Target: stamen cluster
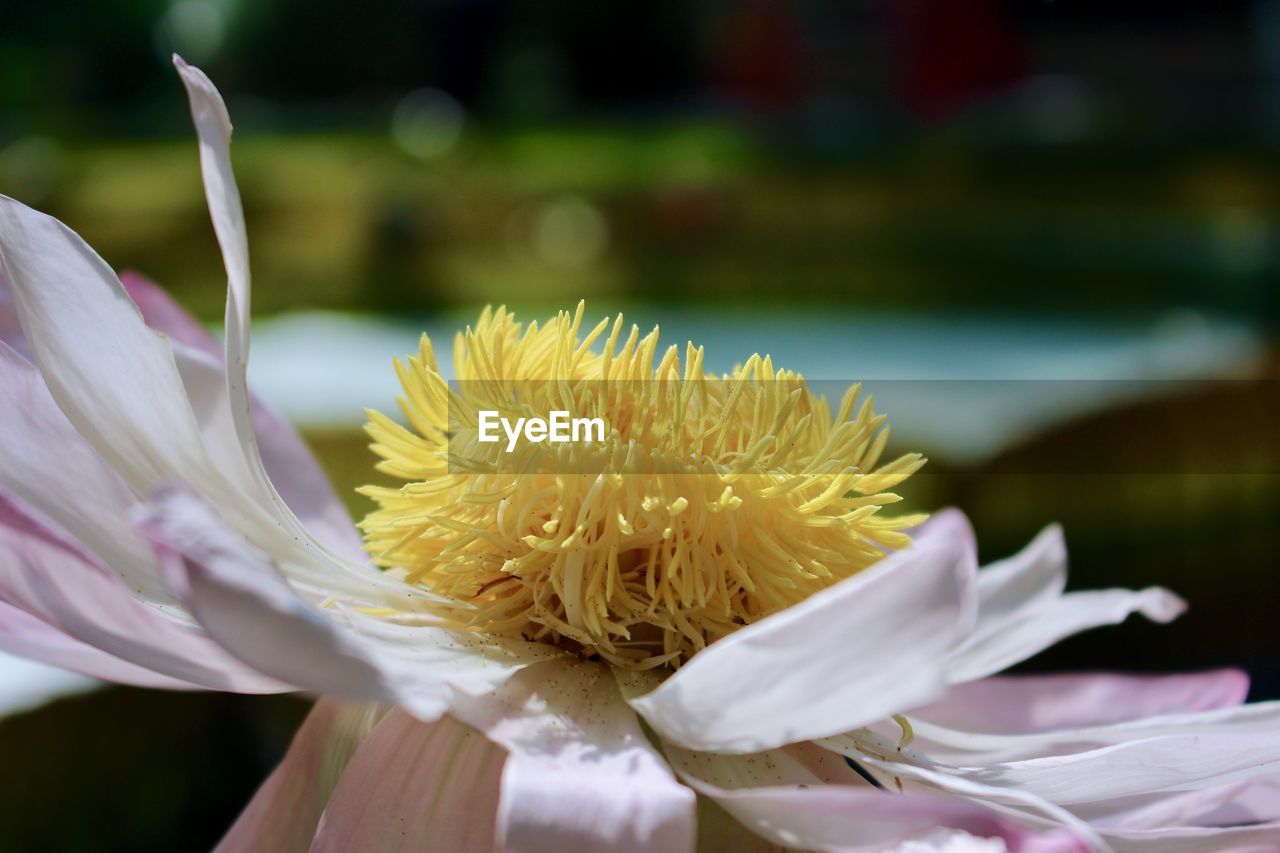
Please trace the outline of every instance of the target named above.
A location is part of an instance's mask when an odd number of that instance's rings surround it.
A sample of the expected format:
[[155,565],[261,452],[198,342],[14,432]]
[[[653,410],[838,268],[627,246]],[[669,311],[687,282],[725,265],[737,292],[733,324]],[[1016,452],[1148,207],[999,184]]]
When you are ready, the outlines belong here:
[[[582,305],[574,314],[563,312],[545,326],[519,324],[506,309],[488,310],[454,342],[454,383],[442,377],[429,339],[423,335],[419,354],[396,364],[406,427],[374,411],[367,427],[382,472],[409,482],[401,488],[368,487],[362,490],[380,506],[360,523],[375,562],[447,598],[438,613],[455,625],[567,646],[625,667],[677,666],[706,645],[866,568],[909,541],[901,531],[922,521],[921,516],[887,516],[880,509],[900,499],[889,491],[925,463],[914,453],[878,466],[889,435],[869,398],[859,405],[859,386],[850,387],[835,411],[794,372],[774,368],[770,357],[754,356],[725,376],[704,375],[702,347],[668,348],[659,355],[657,328],[642,338],[634,325],[624,339],[622,316],[582,332]],[[602,442],[524,445],[509,455],[499,444],[477,442],[478,412],[486,410],[525,415],[559,410],[602,419],[609,429]]]

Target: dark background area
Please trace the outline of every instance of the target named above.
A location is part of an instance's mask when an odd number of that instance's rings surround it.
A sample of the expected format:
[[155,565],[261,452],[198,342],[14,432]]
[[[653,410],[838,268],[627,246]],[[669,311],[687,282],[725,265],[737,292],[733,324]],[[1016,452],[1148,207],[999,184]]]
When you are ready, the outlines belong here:
[[[1192,602],[1190,613],[1170,627],[1136,621],[1069,640],[1022,668],[1165,671],[1239,665],[1254,675],[1254,698],[1280,697],[1275,601],[1280,600],[1276,358],[1280,143],[1280,0],[1193,3],[954,0],[586,2],[247,0],[5,2],[0,7],[0,191],[61,217],[116,266],[145,270],[209,323],[221,319],[225,282],[203,204],[185,99],[167,58],[174,49],[205,69],[225,93],[237,130],[235,158],[253,243],[256,317],[305,308],[428,319],[507,301],[531,319],[577,302],[668,314],[723,307],[727,323],[756,323],[765,349],[770,319],[803,309],[1154,328],[1174,317],[1234,323],[1260,340],[1266,356],[1237,382],[1190,386],[1071,420],[979,462],[936,461],[902,489],[913,509],[958,504],[974,519],[985,561],[1013,552],[1052,519],[1066,527],[1074,587],[1168,585]],[[197,850],[210,848],[278,758],[307,705],[300,699],[166,694],[115,687],[0,721],[0,850]],[[358,430],[308,429],[309,437],[356,516],[367,510],[351,489],[376,477]]]

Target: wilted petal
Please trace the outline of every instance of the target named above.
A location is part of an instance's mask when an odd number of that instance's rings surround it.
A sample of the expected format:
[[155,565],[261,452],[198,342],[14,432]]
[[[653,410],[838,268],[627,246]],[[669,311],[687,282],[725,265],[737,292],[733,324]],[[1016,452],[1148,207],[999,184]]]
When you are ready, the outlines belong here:
[[192,685],[239,692],[280,692],[288,687],[243,665],[198,631],[139,601],[125,583],[65,532],[14,497],[0,490],[0,598],[70,637],[141,668],[159,673],[152,685],[185,688]]
[[322,817],[311,848],[312,853],[340,853],[364,851],[412,853],[419,850],[484,851],[495,849],[495,832],[500,774],[507,754],[475,730],[448,717],[426,724],[397,709],[390,711],[363,742],[342,773]]
[[172,487],[158,492],[139,519],[139,528],[156,545],[173,590],[213,639],[234,655],[267,674],[305,690],[355,699],[402,705],[425,720],[437,717],[447,708],[447,687],[430,671],[378,653],[375,646],[343,624],[339,613],[327,613],[296,595],[267,554],[252,547],[228,527],[197,497]]
[[1249,686],[1248,675],[1238,670],[1225,669],[1201,673],[1170,675],[1079,674],[998,676],[958,685],[936,702],[912,711],[910,716],[966,731],[1014,734],[1119,722],[1158,715],[1216,709],[1238,705],[1245,701]]
[[263,784],[217,848],[217,853],[255,853],[262,850],[277,853],[303,853],[309,849],[321,815],[342,772],[365,738],[386,712],[377,705],[345,703],[322,698],[313,708],[294,738],[283,760]]
[[457,704],[453,713],[511,751],[503,773],[499,825],[500,845],[510,852],[575,850],[672,851],[693,849],[695,794],[677,782],[664,760],[652,748],[606,667],[588,662],[559,659],[530,666],[492,694]]
[[891,554],[875,566],[796,605],[731,634],[702,651],[655,690],[630,701],[665,739],[691,749],[724,752],[758,752],[781,745],[847,731],[934,698],[945,688],[946,654],[967,631],[973,615],[972,580],[975,569],[973,552],[961,539],[930,540]]

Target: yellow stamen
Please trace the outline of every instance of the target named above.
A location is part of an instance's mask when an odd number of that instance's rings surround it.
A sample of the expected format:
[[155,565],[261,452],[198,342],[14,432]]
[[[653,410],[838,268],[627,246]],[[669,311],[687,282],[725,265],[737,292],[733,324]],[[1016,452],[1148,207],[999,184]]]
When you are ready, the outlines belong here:
[[[658,331],[621,337],[622,317],[595,325],[580,339],[584,307],[562,313],[546,325],[525,327],[503,308],[484,311],[477,324],[454,340],[455,387],[440,375],[430,342],[424,334],[419,354],[395,365],[404,393],[399,402],[409,429],[373,411],[367,427],[380,471],[409,482],[400,489],[362,488],[380,507],[361,522],[370,555],[382,567],[403,569],[408,579],[450,599],[437,614],[459,626],[559,644],[625,667],[677,666],[706,645],[857,573],[908,541],[901,531],[921,522],[921,515],[885,516],[880,510],[900,499],[888,491],[922,466],[924,459],[913,453],[876,468],[887,434],[869,399],[859,406],[857,386],[847,392],[834,416],[825,398],[812,393],[798,373],[775,369],[770,358],[753,356],[725,377],[704,375],[702,349],[687,346],[683,362],[674,346],[658,357]],[[603,441],[526,444],[506,454],[506,442],[479,442],[479,411],[496,410],[512,420],[565,409],[574,417],[601,418],[608,427]]]

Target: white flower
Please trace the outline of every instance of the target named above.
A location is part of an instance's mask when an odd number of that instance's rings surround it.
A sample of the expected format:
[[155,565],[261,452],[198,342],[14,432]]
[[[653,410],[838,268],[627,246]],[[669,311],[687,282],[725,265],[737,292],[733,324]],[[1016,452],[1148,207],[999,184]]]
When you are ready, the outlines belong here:
[[10,199],[0,200],[0,259],[11,293],[0,293],[0,649],[123,683],[255,693],[304,691],[322,696],[285,757],[223,841],[225,850],[588,849],[650,850],[737,849],[773,844],[827,850],[1259,850],[1280,848],[1280,704],[1242,705],[1247,681],[1234,671],[1178,676],[999,677],[995,674],[1071,634],[1140,613],[1162,622],[1180,613],[1182,602],[1161,589],[1064,593],[1066,556],[1060,530],[1050,527],[1018,555],[978,571],[968,523],[953,510],[928,521],[909,545],[806,599],[718,639],[666,678],[584,659],[555,645],[463,631],[437,619],[438,594],[369,564],[357,533],[298,437],[247,389],[250,281],[245,229],[229,158],[230,124],[218,92],[201,72],[175,60],[191,99],[208,201],[229,277],[225,353],[159,290],[137,278],[123,282],[67,227]]

